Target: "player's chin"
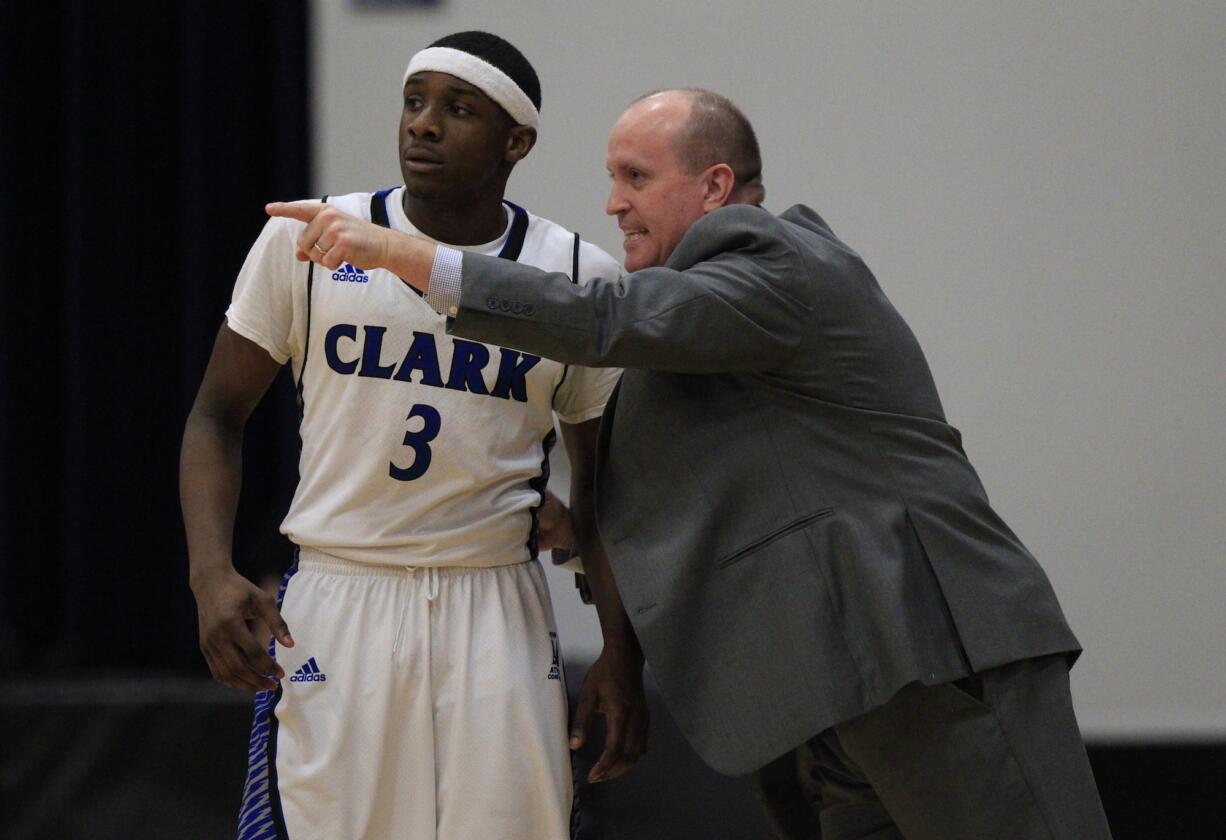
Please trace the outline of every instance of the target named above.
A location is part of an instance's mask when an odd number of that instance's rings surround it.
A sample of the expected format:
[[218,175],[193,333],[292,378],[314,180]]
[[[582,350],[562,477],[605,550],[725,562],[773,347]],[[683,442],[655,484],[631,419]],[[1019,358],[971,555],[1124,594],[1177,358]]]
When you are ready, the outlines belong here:
[[411,197],[421,200],[435,200],[445,196],[448,192],[447,186],[437,178],[419,174],[405,172],[404,177],[406,190]]

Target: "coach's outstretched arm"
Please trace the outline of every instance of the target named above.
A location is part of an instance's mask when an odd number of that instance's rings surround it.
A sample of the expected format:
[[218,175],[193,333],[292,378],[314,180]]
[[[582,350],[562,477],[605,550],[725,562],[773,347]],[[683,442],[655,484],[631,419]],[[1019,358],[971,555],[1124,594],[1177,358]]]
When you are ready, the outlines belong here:
[[[474,340],[487,340],[571,364],[694,373],[719,373],[773,369],[793,356],[814,303],[813,271],[825,270],[808,264],[802,250],[788,244],[779,220],[761,208],[742,204],[725,206],[699,219],[690,230],[704,229],[701,236],[683,241],[690,267],[649,266],[617,278],[592,278],[586,284],[573,285],[565,275],[476,254],[467,254],[377,226],[319,204],[276,204],[267,206],[268,213],[307,221],[297,241],[297,256],[330,268],[345,260],[361,268],[386,268],[423,294],[435,311],[455,317],[447,331]],[[435,289],[431,276],[437,271],[439,282]]]
[[281,645],[292,648],[293,641],[273,598],[237,572],[232,563],[232,535],[241,484],[243,431],[249,416],[281,367],[265,350],[224,325],[219,330],[204,378],[185,426],[180,457],[180,497],[186,532],[190,565],[189,582],[197,603],[200,647],[214,678],[225,685],[251,691],[274,689],[284,670],[270,657],[264,643],[247,628],[247,619],[263,619]]

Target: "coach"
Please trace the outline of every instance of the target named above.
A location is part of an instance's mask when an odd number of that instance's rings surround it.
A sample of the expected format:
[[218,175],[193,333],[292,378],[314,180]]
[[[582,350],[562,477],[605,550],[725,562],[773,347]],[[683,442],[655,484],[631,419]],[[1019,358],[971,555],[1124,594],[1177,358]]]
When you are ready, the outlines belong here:
[[[781,835],[796,837],[1019,838],[1098,838],[1110,836],[1072,708],[1067,672],[1079,649],[1043,570],[994,510],[942,409],[931,373],[916,339],[861,260],[809,207],[795,206],[776,217],[762,208],[761,162],[752,128],[733,104],[709,91],[675,90],[640,98],[615,123],[607,149],[612,185],[607,208],[624,232],[628,276],[574,285],[566,277],[388,234],[332,212],[271,206],[311,221],[298,244],[300,259],[326,238],[330,259],[390,267],[453,319],[453,333],[578,364],[627,368],[602,421],[596,491],[599,528],[619,592],[665,702],[699,755],[724,774],[757,773]],[[594,589],[609,585],[606,569],[590,569]]]

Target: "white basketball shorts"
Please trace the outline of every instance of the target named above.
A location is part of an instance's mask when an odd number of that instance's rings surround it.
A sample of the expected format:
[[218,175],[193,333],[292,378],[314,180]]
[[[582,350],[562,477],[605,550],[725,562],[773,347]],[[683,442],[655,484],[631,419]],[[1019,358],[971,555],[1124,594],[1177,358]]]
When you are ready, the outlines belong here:
[[567,701],[555,625],[543,570],[537,561],[480,569],[386,567],[357,564],[305,549],[282,583],[281,610],[295,641],[294,648],[272,647],[286,674],[278,689],[257,694],[247,777],[238,831],[240,840],[563,840],[569,837],[573,785],[567,739]]

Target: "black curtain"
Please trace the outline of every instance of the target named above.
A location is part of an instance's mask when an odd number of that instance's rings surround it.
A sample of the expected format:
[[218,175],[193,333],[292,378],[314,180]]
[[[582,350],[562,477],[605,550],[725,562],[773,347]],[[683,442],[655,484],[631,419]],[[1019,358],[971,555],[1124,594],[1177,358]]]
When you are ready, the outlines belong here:
[[[0,37],[0,228],[6,274],[0,310],[0,669],[35,674],[124,669],[202,672],[177,493],[177,458],[181,432],[242,260],[264,222],[263,205],[268,200],[309,196],[308,25],[306,3],[161,4],[134,18],[136,7],[88,2],[5,4]],[[296,411],[284,374],[250,425],[236,554],[240,569],[253,577],[287,565],[290,547],[275,532],[296,478]]]

